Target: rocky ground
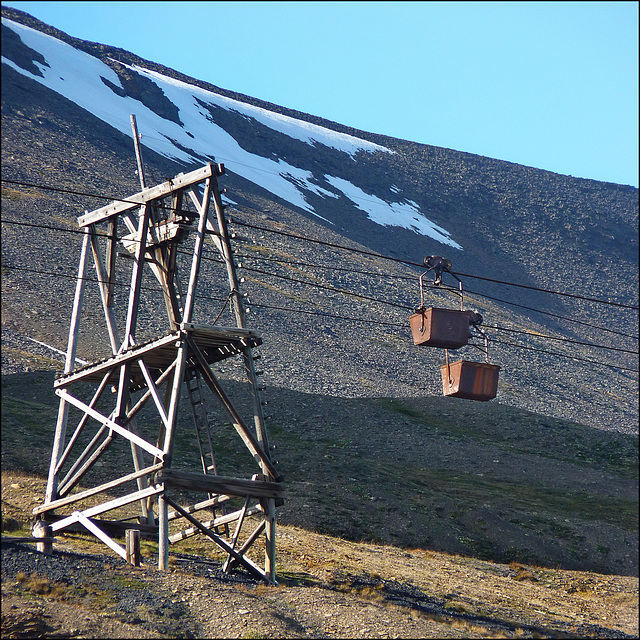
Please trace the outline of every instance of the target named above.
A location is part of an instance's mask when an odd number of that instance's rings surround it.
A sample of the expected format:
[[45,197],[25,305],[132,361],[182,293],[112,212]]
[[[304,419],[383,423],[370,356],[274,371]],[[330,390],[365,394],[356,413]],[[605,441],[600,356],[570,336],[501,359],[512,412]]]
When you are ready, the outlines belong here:
[[[56,539],[53,556],[38,555],[31,544],[2,544],[2,637],[40,637],[132,638],[381,637],[595,637],[621,638],[638,636],[637,509],[637,437],[592,429],[495,404],[464,404],[465,411],[452,413],[449,399],[341,399],[271,388],[271,439],[286,482],[287,500],[278,511],[277,556],[278,587],[266,587],[242,572],[222,574],[223,557],[198,538],[172,546],[168,573],[156,570],[156,544],[142,541],[143,567],[134,569],[90,537],[75,534]],[[31,508],[42,503],[56,402],[49,389],[53,373],[40,370],[3,377],[2,488],[3,537],[29,535]],[[238,391],[233,380],[226,380],[231,393]],[[108,476],[108,464],[97,471]]]
[[303,638],[466,638],[470,637],[629,638],[638,636],[637,578],[548,569],[514,563],[503,565],[422,550],[403,550],[393,547],[350,542],[286,526],[278,532],[279,584],[268,588],[245,576],[221,574],[219,562],[188,554],[177,554],[168,573],[160,573],[152,566],[153,556],[143,568],[127,567],[123,562],[100,553],[77,553],[70,544],[58,544],[52,557],[38,554],[28,545],[2,545],[2,636],[8,638],[47,637],[108,638],[269,638],[280,637]]

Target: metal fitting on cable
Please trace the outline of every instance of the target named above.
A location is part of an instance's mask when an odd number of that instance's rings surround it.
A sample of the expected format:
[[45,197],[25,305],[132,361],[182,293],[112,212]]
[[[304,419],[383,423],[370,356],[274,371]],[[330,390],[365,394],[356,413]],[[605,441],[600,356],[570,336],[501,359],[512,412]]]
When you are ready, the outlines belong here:
[[423,261],[424,266],[427,267],[428,271],[433,270],[435,278],[434,280],[434,284],[442,284],[442,275],[443,271],[449,272],[452,266],[452,262],[442,256],[426,256]]

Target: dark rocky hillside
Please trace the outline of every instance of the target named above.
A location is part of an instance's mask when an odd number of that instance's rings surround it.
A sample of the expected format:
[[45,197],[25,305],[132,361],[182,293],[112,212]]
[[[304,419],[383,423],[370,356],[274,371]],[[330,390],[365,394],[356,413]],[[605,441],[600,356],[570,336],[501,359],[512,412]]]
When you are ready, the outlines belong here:
[[[360,131],[212,86],[115,48],[72,38],[18,10],[2,7],[2,16],[38,29],[106,62],[118,75],[120,91],[172,123],[180,124],[181,111],[150,81],[111,60],[138,65],[240,101],[383,145],[395,153],[357,153],[353,158],[328,146],[307,144],[233,111],[204,104],[216,121],[244,149],[261,158],[275,157],[309,172],[319,182],[325,173],[353,181],[372,197],[386,198],[397,190],[463,246],[461,251],[404,228],[375,224],[347,198],[308,197],[318,218],[230,170],[219,181],[233,205],[227,208],[244,293],[248,293],[248,326],[260,332],[269,436],[288,495],[278,514],[278,587],[260,589],[250,577],[220,574],[221,556],[198,538],[172,555],[169,573],[153,571],[158,545],[144,542],[145,568],[133,570],[87,536],[56,543],[55,555],[42,562],[25,547],[2,546],[2,637],[208,637],[638,637],[638,190],[632,187],[575,178],[489,158]],[[67,339],[80,252],[77,216],[140,190],[132,139],[64,97],[2,63],[2,534],[29,535],[31,511],[43,498],[58,403],[51,384],[63,365]],[[464,282],[466,306],[483,314],[491,362],[501,366],[498,398],[485,403],[442,397],[443,350],[414,346],[407,318],[420,301],[417,264],[430,254],[446,255]],[[226,275],[210,242],[200,274],[194,322],[232,325]],[[111,354],[97,286],[88,282],[77,356],[90,362]],[[141,342],[169,331],[164,301],[151,277],[144,285],[137,338]],[[142,153],[149,186],[197,167],[175,163],[146,147],[142,130]],[[240,464],[237,443],[224,432],[225,418],[209,406],[220,469]],[[3,25],[2,55],[32,72],[42,60]],[[230,357],[215,372],[243,411],[245,370]],[[110,465],[131,464],[131,450],[114,447],[86,478],[104,483]],[[459,300],[436,287],[427,288],[427,305],[455,308]],[[119,323],[126,306],[129,285],[121,272],[114,292]],[[176,460],[192,460],[194,447],[185,430],[176,439]],[[450,352],[453,359],[480,360],[483,355],[471,347]],[[188,408],[181,405],[180,424],[192,430]],[[142,412],[140,429],[156,429]],[[540,289],[567,292],[577,297],[558,296]],[[532,287],[508,287],[495,279]]]
[[[416,202],[437,223],[449,228],[465,250],[452,249],[403,228],[375,225],[343,201],[314,201],[314,206],[333,226],[279,199],[232,172],[222,180],[237,207],[231,213],[237,220],[420,263],[423,255],[446,253],[458,272],[637,306],[638,256],[638,190],[630,187],[579,179],[478,156],[356,131],[247,98],[249,102],[384,144],[396,153],[366,154],[340,168],[347,178],[351,173],[375,195],[394,185]],[[407,329],[407,317],[418,300],[417,269],[238,226],[238,233],[251,238],[239,251],[248,256],[245,266],[404,305],[405,309],[350,297],[246,270],[246,288],[254,304],[252,320],[264,334],[273,385],[344,396],[439,394],[441,353],[413,347]],[[637,357],[626,352],[637,348],[637,311],[501,285],[469,277],[464,279],[469,305],[483,312],[487,326],[499,326],[510,331],[490,330],[492,359],[503,367],[499,401],[602,428],[637,429]],[[110,197],[123,197],[138,190],[132,141],[71,102],[2,65],[3,138],[2,153],[3,178]],[[95,198],[3,183],[3,326],[8,346],[3,357],[11,362],[22,347],[15,342],[27,336],[64,348],[79,238],[25,224],[74,226],[76,216],[105,202]],[[222,124],[252,152],[266,156],[275,153],[319,173],[342,159],[326,147],[312,147],[253,124],[229,111]],[[102,45],[79,41],[37,23],[27,15],[4,7],[2,14],[44,30],[101,59],[113,57],[160,69],[128,53]],[[149,183],[158,182],[185,169],[143,147]],[[160,98],[129,80],[124,83],[128,91],[174,119]],[[328,315],[294,314],[260,305],[286,307]],[[539,339],[522,332],[556,335],[576,342]],[[272,262],[275,257],[336,269]],[[17,46],[14,38],[2,38],[10,56]],[[610,351],[574,343],[587,341],[620,350]],[[366,325],[368,317],[391,325]],[[85,345],[83,353],[90,360],[94,346]],[[314,353],[312,367],[301,354]],[[372,271],[377,277],[343,270]],[[20,270],[36,266],[45,274]],[[456,304],[439,295],[438,304]],[[329,316],[354,317],[352,323]],[[164,74],[186,78],[162,67]],[[165,330],[161,312],[157,329]]]

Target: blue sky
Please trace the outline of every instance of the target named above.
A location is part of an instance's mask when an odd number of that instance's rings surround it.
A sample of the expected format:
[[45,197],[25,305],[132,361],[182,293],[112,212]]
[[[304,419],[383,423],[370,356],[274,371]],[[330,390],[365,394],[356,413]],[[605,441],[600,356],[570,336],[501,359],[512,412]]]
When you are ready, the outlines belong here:
[[367,131],[505,160],[573,176],[638,186],[638,2],[43,2],[35,2],[2,2],[23,10],[73,36],[118,47],[212,84]]

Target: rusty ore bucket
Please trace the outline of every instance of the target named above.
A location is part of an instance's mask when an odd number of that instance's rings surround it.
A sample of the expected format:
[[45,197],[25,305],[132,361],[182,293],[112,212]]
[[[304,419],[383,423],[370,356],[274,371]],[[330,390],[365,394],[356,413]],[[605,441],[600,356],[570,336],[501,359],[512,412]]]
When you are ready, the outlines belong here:
[[487,401],[496,398],[500,366],[491,364],[460,360],[441,367],[444,395],[448,396],[480,401]]
[[423,311],[411,315],[409,319],[415,345],[454,349],[468,344],[469,332],[469,312],[437,308],[428,308]]

